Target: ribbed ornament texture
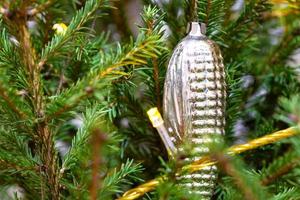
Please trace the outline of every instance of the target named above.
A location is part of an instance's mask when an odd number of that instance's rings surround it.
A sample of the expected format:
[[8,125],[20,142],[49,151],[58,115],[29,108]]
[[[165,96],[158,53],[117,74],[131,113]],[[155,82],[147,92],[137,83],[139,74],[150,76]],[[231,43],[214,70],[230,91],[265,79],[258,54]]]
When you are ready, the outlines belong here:
[[[200,32],[193,34],[191,29],[189,34],[177,45],[170,60],[166,76],[164,92],[163,109],[165,124],[178,151],[182,151],[181,144],[191,144],[194,154],[186,159],[189,162],[198,159],[209,152],[209,147],[211,143],[216,142],[215,135],[224,135],[225,119],[226,89],[224,66],[221,53],[217,45]],[[204,199],[210,199],[212,195],[217,177],[217,170],[216,166],[211,166],[195,173],[178,177],[179,184],[184,185],[190,192],[199,194]],[[196,28],[202,29],[198,23]]]

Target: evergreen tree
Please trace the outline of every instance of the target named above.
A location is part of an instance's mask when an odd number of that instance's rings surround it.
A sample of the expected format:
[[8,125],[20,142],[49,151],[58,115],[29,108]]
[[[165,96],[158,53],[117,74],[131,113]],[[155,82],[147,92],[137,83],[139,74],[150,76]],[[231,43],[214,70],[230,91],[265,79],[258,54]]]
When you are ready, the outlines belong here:
[[[223,147],[257,138],[272,132],[300,124],[300,95],[299,62],[294,61],[300,44],[300,2],[296,0],[254,0],[248,1],[216,0],[180,0],[164,1],[144,0],[141,15],[142,22],[138,27],[138,34],[133,36],[126,7],[129,1],[88,0],[84,1],[50,0],[0,0],[0,195],[1,199],[116,199],[130,188],[161,175],[168,177],[156,189],[141,199],[200,199],[175,183],[174,173],[183,165],[180,156],[169,162],[163,145],[156,131],[151,125],[145,112],[155,105],[161,111],[164,80],[167,63],[176,44],[185,36],[186,26],[197,11],[200,20],[207,25],[207,35],[220,46],[224,58],[228,91],[226,118],[227,126],[223,144],[209,154],[217,159],[220,173],[213,199],[300,199],[299,163],[300,155],[300,137],[295,137],[229,158],[221,153]],[[116,42],[115,31],[121,39]],[[193,2],[197,4],[197,10],[194,10]]]

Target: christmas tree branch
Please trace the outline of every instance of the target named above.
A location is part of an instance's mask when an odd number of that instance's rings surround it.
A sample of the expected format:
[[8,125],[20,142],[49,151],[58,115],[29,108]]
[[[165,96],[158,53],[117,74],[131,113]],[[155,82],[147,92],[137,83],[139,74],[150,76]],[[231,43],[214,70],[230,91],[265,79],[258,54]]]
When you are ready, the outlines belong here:
[[[252,1],[246,2],[245,7],[241,12],[239,17],[235,20],[231,22],[232,23],[226,22],[228,24],[225,30],[226,34],[224,34],[224,41],[227,41],[228,50],[234,47],[238,51],[227,51],[223,52],[224,54],[225,59],[227,59],[227,57],[231,57],[231,55],[236,55],[236,52],[243,52],[239,50],[243,47],[248,46],[249,46],[248,38],[250,38],[250,40],[253,34],[257,33],[257,23],[262,20],[264,13],[269,10],[269,6],[268,1],[264,0],[259,0],[255,1]],[[235,36],[239,35],[239,37]]]
[[7,94],[7,93],[3,87],[1,86],[2,84],[0,86],[0,95],[4,101],[5,101],[12,111],[14,111],[21,119],[25,119],[26,118],[26,114],[24,113],[20,110],[19,109]]
[[39,173],[39,171],[34,167],[26,167],[28,168],[21,166],[20,166],[15,163],[7,162],[4,160],[3,161],[0,157],[0,169],[6,170],[8,169],[12,169],[18,171],[33,171],[37,173]]
[[88,142],[88,138],[89,139],[92,132],[95,131],[95,127],[99,127],[99,126],[102,122],[104,116],[107,111],[107,109],[98,105],[95,105],[90,108],[87,108],[83,117],[83,124],[78,131],[75,137],[73,138],[71,147],[65,156],[63,161],[62,166],[63,171],[74,168],[82,155],[84,152],[84,144],[85,146]]
[[[70,103],[61,105],[63,106],[61,107],[60,107],[53,113],[49,113],[49,114],[45,120],[47,122],[51,121],[51,120],[59,117],[63,114],[64,114],[70,110],[75,107],[82,101],[87,97],[88,97],[89,94],[85,93],[79,95],[73,98],[75,99]],[[65,100],[67,100],[66,98]]]
[[60,194],[59,187],[57,171],[58,172],[57,166],[56,153],[54,146],[52,134],[49,129],[48,124],[43,122],[39,120],[45,118],[44,105],[45,107],[43,93],[41,84],[41,76],[40,74],[41,66],[36,64],[37,59],[35,50],[32,44],[31,36],[27,27],[27,19],[25,11],[21,10],[18,18],[14,18],[12,19],[16,27],[19,31],[17,37],[20,43],[21,57],[24,65],[27,70],[27,77],[30,88],[29,89],[35,117],[37,120],[36,124],[34,128],[35,135],[39,138],[38,144],[39,152],[41,157],[42,163],[45,167],[45,172],[46,176],[47,184],[50,189],[49,195],[52,199],[57,200],[60,198]]
[[[266,168],[262,169],[261,174],[261,181],[262,185],[268,185],[272,183],[274,181],[284,175],[288,173],[297,166],[299,165],[300,161],[299,153],[293,149],[294,150],[290,150],[287,152],[282,156],[276,159]],[[294,147],[296,147],[297,149],[297,147],[294,143]]]
[[300,157],[296,158],[291,161],[283,166],[282,166],[278,169],[277,170],[274,174],[271,174],[264,178],[261,182],[262,185],[268,185],[270,184],[280,177],[288,173],[297,166],[298,166],[300,161]]
[[44,65],[47,61],[51,57],[58,53],[62,48],[72,37],[79,32],[83,24],[87,22],[92,16],[92,15],[103,1],[95,0],[88,0],[85,5],[84,8],[80,9],[73,18],[68,27],[66,31],[62,34],[57,34],[48,44],[42,51],[42,55],[40,61],[38,62],[38,66],[40,66]]
[[[299,47],[299,43],[297,41],[295,45],[292,41],[296,39],[296,38],[300,36],[300,29],[298,28],[293,31],[286,31],[283,36],[280,43],[279,44],[271,53],[267,58],[266,63],[268,64],[266,65],[272,66],[275,64],[283,63],[287,60],[288,56],[290,56],[295,49]],[[280,49],[285,49],[288,51],[281,52]],[[284,55],[281,54],[285,53],[284,54]],[[293,48],[290,47],[295,47]]]
[[[160,54],[159,49],[161,49],[161,46],[157,46],[161,41],[160,35],[153,34],[155,35],[149,35],[145,38],[143,40],[139,41],[124,55],[124,52],[121,52],[121,55],[114,56],[106,61],[107,63],[103,63],[100,70],[96,70],[89,73],[86,77],[79,81],[73,86],[67,90],[64,91],[51,102],[50,103],[48,109],[49,116],[46,121],[52,120],[54,116],[56,118],[68,111],[69,109],[73,108],[90,95],[89,89],[90,87],[92,91],[95,87],[99,89],[105,85],[106,78],[110,75],[116,76],[112,74],[115,72],[119,72],[118,69],[122,67],[130,65],[134,65],[135,67],[144,65],[148,62],[145,61],[146,59],[155,57]],[[116,75],[118,77],[126,75],[126,73],[121,73],[121,72]],[[106,64],[111,62],[115,62],[111,64]],[[63,105],[63,107],[60,106]]]
[[223,39],[217,35],[219,35],[223,33],[223,29],[222,24],[224,20],[225,10],[226,9],[224,0],[208,0],[200,1],[198,0],[198,5],[199,9],[198,10],[199,20],[207,25],[207,36],[214,39],[214,41],[221,44],[223,43]]
[[[158,11],[154,10],[154,12],[150,12],[146,10],[145,13],[145,15],[143,17],[144,22],[147,26],[147,34],[151,34],[156,31],[159,33],[161,26],[159,23],[160,23],[162,18],[158,19],[156,19],[157,17],[156,15]],[[152,58],[153,71],[153,75],[156,98],[156,104],[159,110],[162,106],[161,103],[160,87],[159,74],[159,69],[158,60],[156,56]],[[193,5],[195,6],[195,10],[193,11],[197,10],[197,5],[196,0]]]
[[[156,35],[151,36],[153,37],[149,36],[149,39],[147,39],[139,44],[139,46],[135,47],[131,50],[123,57],[119,61],[112,65],[108,67],[103,71],[99,73],[99,74],[96,78],[96,80],[100,80],[103,77],[110,74],[113,71],[119,68],[120,67],[128,65],[133,65],[138,66],[147,64],[147,61],[143,58],[154,58],[161,53],[154,46],[155,44],[160,42],[160,36]],[[154,36],[159,36],[157,37]]]
[[121,165],[120,169],[114,169],[108,174],[112,174],[110,176],[106,176],[102,183],[102,187],[99,196],[103,198],[104,199],[111,194],[116,193],[120,193],[120,188],[119,184],[124,183],[128,186],[130,182],[126,178],[129,177],[137,179],[139,181],[143,181],[137,177],[136,178],[136,173],[141,172],[143,168],[140,164],[136,164],[131,160],[127,160],[126,162]]
[[225,172],[226,173],[234,179],[236,183],[236,185],[244,194],[244,196],[246,200],[256,200],[260,199],[257,195],[252,189],[249,185],[249,180],[246,181],[243,175],[240,171],[236,169],[236,167],[229,159],[229,158],[224,155],[220,154],[217,154],[212,157],[217,161],[218,165],[218,168]]

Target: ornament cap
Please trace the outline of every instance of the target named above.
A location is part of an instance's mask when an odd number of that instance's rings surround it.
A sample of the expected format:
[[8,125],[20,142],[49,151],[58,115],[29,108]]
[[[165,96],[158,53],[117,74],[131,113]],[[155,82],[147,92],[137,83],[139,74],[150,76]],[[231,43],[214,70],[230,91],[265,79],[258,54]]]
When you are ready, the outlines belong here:
[[188,25],[187,30],[188,35],[191,36],[205,36],[206,32],[206,27],[205,23],[194,22],[190,22]]

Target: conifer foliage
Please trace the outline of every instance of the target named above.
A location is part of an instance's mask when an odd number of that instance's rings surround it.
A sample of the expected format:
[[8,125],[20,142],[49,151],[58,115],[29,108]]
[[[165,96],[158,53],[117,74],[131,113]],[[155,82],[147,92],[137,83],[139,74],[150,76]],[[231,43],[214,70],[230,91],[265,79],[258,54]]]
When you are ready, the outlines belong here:
[[[222,50],[227,77],[228,92],[226,117],[227,126],[223,144],[211,153],[219,162],[220,175],[213,199],[298,199],[300,195],[299,169],[300,147],[300,137],[295,137],[230,158],[222,154],[222,147],[262,136],[268,133],[300,123],[300,101],[299,62],[294,61],[300,44],[300,6],[298,0],[257,0],[247,1],[215,0],[180,0],[164,1],[144,0],[141,19],[136,37],[132,35],[125,16],[123,25],[118,17],[110,17],[124,12],[127,1],[91,0],[82,1],[52,0],[0,0],[0,199],[116,199],[129,189],[161,174],[168,177],[156,190],[144,196],[143,199],[200,199],[175,183],[174,173],[182,166],[182,155],[168,163],[166,153],[158,135],[147,118],[146,111],[155,105],[161,111],[164,76],[173,47],[184,37],[187,23],[193,18],[192,5],[195,1],[199,20],[207,24],[207,36],[218,43]],[[118,42],[110,30],[117,25],[120,38]],[[53,30],[54,23],[61,31]]]

